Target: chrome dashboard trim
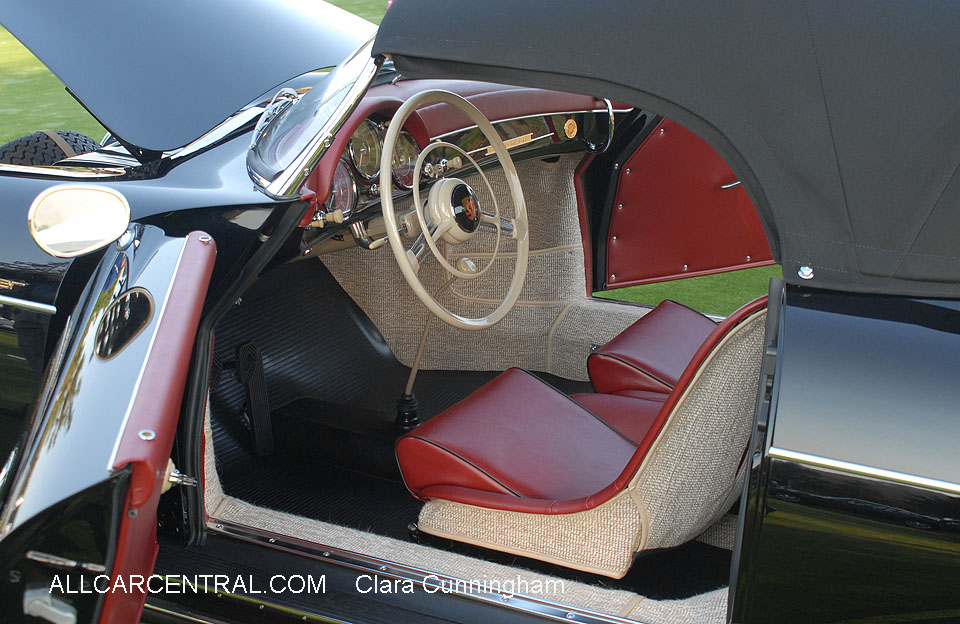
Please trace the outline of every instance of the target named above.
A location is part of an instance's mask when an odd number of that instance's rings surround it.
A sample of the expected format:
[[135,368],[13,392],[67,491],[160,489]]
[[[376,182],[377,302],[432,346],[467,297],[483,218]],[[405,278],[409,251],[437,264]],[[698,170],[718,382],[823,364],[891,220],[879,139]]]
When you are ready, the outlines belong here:
[[57,314],[57,308],[53,305],[39,303],[31,301],[8,296],[0,295],[0,305],[6,305],[34,312],[52,315]]
[[[273,549],[314,558],[357,570],[395,579],[411,581],[421,587],[439,590],[447,583],[452,583],[454,587],[470,583],[465,580],[333,547],[321,545],[291,537],[210,517],[207,523],[208,531]],[[585,624],[636,624],[636,621],[577,607],[573,607],[521,594],[509,594],[490,589],[489,591],[469,592],[452,591],[451,594],[514,610],[533,614],[557,621]]]
[[833,459],[775,447],[771,447],[768,454],[774,458],[794,461],[800,463],[833,469],[843,472],[872,477],[887,481],[933,489],[955,494],[960,494],[960,484],[869,466],[846,461]]
[[[513,117],[491,121],[491,123],[495,128],[500,124],[536,118],[550,117],[556,115],[599,114],[609,114],[612,118],[615,113],[625,113],[631,109],[626,109],[614,110],[611,104],[605,100],[610,106],[587,110],[561,111],[538,113]],[[445,140],[449,142],[450,137],[476,129],[477,125],[471,125],[439,135],[430,138],[430,142],[441,140]]]

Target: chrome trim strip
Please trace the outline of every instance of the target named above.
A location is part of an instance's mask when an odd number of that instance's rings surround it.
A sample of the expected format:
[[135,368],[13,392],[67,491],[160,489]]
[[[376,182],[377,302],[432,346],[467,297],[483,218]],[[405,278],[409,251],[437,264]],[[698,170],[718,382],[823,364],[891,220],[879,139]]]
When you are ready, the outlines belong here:
[[[611,103],[609,108],[605,107],[591,110],[563,111],[539,113],[528,115],[519,116],[493,121],[490,123],[496,128],[499,124],[530,119],[547,117],[555,115],[596,114],[600,115],[607,113],[612,116],[616,113],[628,112],[630,109],[613,110]],[[451,137],[477,128],[476,124],[458,129],[439,135],[430,138],[429,142],[441,140],[447,140]]]
[[0,305],[7,305],[23,309],[30,311],[53,315],[57,313],[56,306],[34,302],[31,301],[3,295],[0,295]]
[[196,140],[181,148],[164,153],[164,157],[174,161],[178,161],[193,155],[221,141],[257,119],[265,110],[264,106],[256,105],[238,111]]
[[908,485],[914,485],[960,495],[960,484],[905,473],[839,460],[774,447],[770,447],[769,452],[770,457],[795,461],[801,463],[830,468],[844,472],[872,477]]
[[168,301],[179,271],[188,240],[184,238],[178,258],[173,270],[161,305],[158,312],[151,321],[155,324],[150,337],[150,341],[136,381],[109,459],[106,467],[108,471],[113,471],[121,442],[123,437],[144,377],[146,367],[150,359]]
[[[336,134],[346,122],[369,88],[379,69],[383,59],[370,56],[357,78],[331,116],[291,164],[272,180],[267,180],[253,169],[248,162],[247,166],[248,174],[261,191],[270,198],[281,200],[295,198],[300,188],[325,152],[332,144]],[[374,40],[370,39],[353,54],[347,62],[358,55],[370,54]]]
[[[208,531],[274,549],[326,561],[346,567],[400,580],[409,580],[420,586],[439,590],[443,587],[456,586],[470,583],[466,580],[348,551],[210,517],[207,523]],[[636,621],[519,594],[508,594],[490,589],[489,591],[467,592],[451,591],[449,595],[455,595],[559,621],[586,624],[636,624]]]
[[108,167],[104,168],[96,168],[66,167],[50,166],[42,167],[36,166],[16,165],[0,163],[0,172],[41,176],[52,178],[85,179],[108,178],[121,176],[126,173],[126,169]]
[[146,602],[144,605],[144,610],[149,610],[166,616],[175,618],[195,624],[221,624],[219,620],[204,619],[191,615],[184,614],[157,606]]

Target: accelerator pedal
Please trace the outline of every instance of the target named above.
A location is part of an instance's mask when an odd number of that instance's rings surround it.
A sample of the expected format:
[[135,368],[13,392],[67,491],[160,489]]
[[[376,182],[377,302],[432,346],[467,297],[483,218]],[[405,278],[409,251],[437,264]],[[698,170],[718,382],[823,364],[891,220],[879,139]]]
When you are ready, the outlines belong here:
[[274,449],[271,414],[264,373],[262,354],[258,346],[253,341],[239,345],[236,350],[236,376],[240,383],[244,385],[246,400],[246,411],[249,418],[253,444],[256,453],[261,456],[273,455]]

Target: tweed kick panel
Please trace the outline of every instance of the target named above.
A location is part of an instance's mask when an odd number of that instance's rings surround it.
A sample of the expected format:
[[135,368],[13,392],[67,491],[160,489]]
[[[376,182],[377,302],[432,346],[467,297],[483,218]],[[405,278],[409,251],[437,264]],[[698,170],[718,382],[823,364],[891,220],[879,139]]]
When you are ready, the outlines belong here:
[[421,510],[418,525],[422,532],[483,546],[489,545],[499,550],[527,556],[590,572],[621,578],[629,568],[640,542],[643,522],[637,505],[628,494],[621,494],[610,501],[587,511],[569,514],[532,514],[490,509],[437,499],[427,501]]
[[675,546],[693,539],[728,510],[742,485],[742,471],[737,472],[751,432],[758,387],[766,314],[765,310],[752,316],[731,331],[701,369],[699,379],[692,382],[674,410],[664,432],[655,444],[633,482],[650,522],[642,548],[647,549]]
[[[592,344],[603,344],[648,312],[648,308],[586,297],[584,256],[572,176],[580,157],[568,154],[557,162],[525,161],[517,165],[525,195],[530,231],[530,253],[526,281],[517,304],[500,324],[480,332],[455,329],[433,318],[406,284],[387,245],[372,251],[356,247],[322,255],[320,259],[381,332],[399,361],[408,366],[413,363],[425,322],[431,322],[422,368],[449,370],[504,370],[512,366],[551,373],[570,379],[588,381],[586,362]],[[514,271],[516,243],[502,238],[500,256],[488,272],[473,280],[457,280],[443,291],[448,278],[434,257],[427,259],[419,275],[430,293],[455,313],[476,316],[489,314],[505,294]],[[467,255],[483,269],[493,249],[494,233],[482,232],[466,243],[446,250],[450,262]],[[502,171],[487,171],[492,186],[503,203],[500,214],[511,218],[514,213]],[[483,210],[493,210],[488,190],[476,174],[465,179],[476,192]],[[398,212],[412,206],[408,201],[397,204]]]

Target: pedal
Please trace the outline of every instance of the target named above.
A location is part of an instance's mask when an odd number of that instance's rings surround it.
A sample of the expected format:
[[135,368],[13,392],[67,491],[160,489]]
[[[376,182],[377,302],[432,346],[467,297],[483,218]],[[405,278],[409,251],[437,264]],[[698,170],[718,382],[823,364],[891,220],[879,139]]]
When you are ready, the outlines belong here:
[[253,444],[256,454],[263,456],[272,455],[274,450],[271,414],[263,367],[262,355],[258,346],[252,342],[239,345],[236,350],[236,376],[245,389],[247,411],[249,418]]
[[218,352],[215,351],[212,357],[210,370],[209,389],[211,393],[215,392],[219,387],[225,366]]

